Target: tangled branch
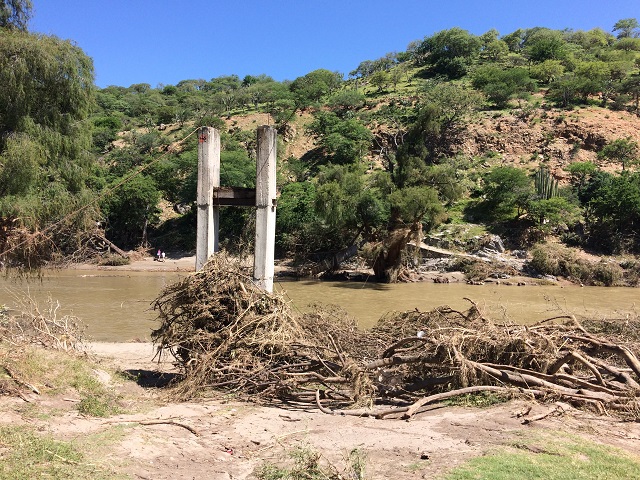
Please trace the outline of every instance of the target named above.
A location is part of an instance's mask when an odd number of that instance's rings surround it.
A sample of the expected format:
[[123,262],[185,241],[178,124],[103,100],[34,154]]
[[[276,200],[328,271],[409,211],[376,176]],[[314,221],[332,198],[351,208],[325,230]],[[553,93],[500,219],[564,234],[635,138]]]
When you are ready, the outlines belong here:
[[640,363],[636,354],[640,341],[629,332],[638,332],[639,321],[579,323],[573,316],[556,317],[532,326],[495,324],[484,317],[473,302],[467,311],[459,311],[443,306],[429,312],[411,311],[385,315],[369,332],[358,329],[355,321],[336,308],[314,307],[312,312],[295,316],[283,296],[267,294],[255,287],[247,271],[224,255],[218,255],[201,271],[165,289],[154,303],[162,324],[153,334],[153,341],[176,358],[184,374],[173,390],[180,397],[192,397],[207,388],[230,391],[256,399],[278,399],[305,406],[314,405],[325,413],[374,416],[380,418],[410,418],[435,401],[472,392],[492,391],[502,395],[535,397],[544,400],[562,400],[578,406],[640,418]]

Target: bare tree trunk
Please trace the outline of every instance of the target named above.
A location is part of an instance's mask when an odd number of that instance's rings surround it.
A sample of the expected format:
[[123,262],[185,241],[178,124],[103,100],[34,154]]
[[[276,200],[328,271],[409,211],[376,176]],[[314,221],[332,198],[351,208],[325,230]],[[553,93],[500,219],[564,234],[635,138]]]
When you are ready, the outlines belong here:
[[380,249],[374,261],[373,268],[376,280],[380,282],[389,283],[396,283],[401,266],[402,253],[405,248],[411,236],[411,229],[400,229],[392,232],[387,239],[382,242]]

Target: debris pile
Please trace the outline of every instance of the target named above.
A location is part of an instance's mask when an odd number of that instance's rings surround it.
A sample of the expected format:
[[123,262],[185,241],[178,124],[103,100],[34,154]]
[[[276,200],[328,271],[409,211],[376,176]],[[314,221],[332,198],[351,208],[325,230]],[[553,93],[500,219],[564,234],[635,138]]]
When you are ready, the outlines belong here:
[[254,286],[250,273],[237,262],[224,255],[216,255],[201,271],[167,287],[154,302],[162,324],[151,336],[162,352],[171,352],[182,369],[181,379],[173,386],[178,397],[189,398],[209,389],[229,391],[254,399],[280,400],[305,406],[314,405],[325,413],[396,418],[409,418],[436,401],[461,394],[490,391],[509,396],[522,396],[551,401],[561,400],[578,406],[640,418],[640,362],[637,357],[640,338],[630,334],[639,331],[640,321],[579,323],[573,316],[556,317],[532,326],[496,324],[485,318],[472,301],[467,311],[458,311],[444,306],[429,312],[411,311],[387,314],[368,332],[358,329],[355,321],[339,309],[315,306],[311,313],[295,314],[283,296],[264,292]]
[[43,309],[28,295],[22,297],[14,296],[21,307],[19,312],[11,312],[5,308],[0,308],[0,395],[17,396],[30,403],[24,393],[31,392],[39,395],[40,391],[33,385],[26,382],[16,367],[22,362],[27,348],[33,346],[74,354],[85,352],[84,337],[85,325],[81,323],[77,317],[60,313],[60,303],[49,298]]
[[19,306],[19,312],[0,312],[0,342],[6,342],[16,348],[26,345],[34,345],[43,347],[47,349],[66,351],[79,351],[84,350],[84,333],[86,326],[76,316],[60,313],[60,302],[49,297],[44,308],[40,307],[37,302],[27,295],[22,297],[15,296]]

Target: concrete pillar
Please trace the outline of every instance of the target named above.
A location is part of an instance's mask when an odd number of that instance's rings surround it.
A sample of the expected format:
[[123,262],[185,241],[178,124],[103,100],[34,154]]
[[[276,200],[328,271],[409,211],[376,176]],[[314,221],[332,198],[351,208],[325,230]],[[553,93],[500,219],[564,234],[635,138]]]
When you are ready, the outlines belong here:
[[273,291],[274,263],[276,212],[277,195],[276,190],[276,154],[277,134],[275,128],[268,126],[259,126],[257,132],[257,166],[256,189],[256,223],[254,269],[254,280],[258,286],[270,293]]
[[201,127],[198,133],[198,176],[197,199],[197,237],[195,270],[200,270],[214,253],[218,251],[219,206],[213,206],[213,189],[220,186],[220,134],[216,129],[209,127]]

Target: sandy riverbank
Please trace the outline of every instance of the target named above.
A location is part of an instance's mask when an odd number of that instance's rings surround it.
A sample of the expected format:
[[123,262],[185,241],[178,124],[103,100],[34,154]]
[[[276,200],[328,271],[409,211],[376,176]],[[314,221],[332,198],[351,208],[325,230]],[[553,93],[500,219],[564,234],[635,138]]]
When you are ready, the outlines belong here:
[[[632,452],[640,448],[640,424],[619,421],[575,410],[567,406],[543,405],[521,401],[513,401],[484,408],[446,407],[439,405],[407,422],[403,421],[326,415],[315,410],[282,404],[262,405],[238,401],[232,395],[187,402],[167,401],[164,390],[128,385],[123,387],[112,381],[113,386],[127,392],[124,399],[135,405],[134,411],[105,419],[84,418],[71,410],[50,420],[45,427],[51,432],[69,437],[93,435],[127,422],[130,426],[119,440],[109,448],[109,459],[127,459],[121,464],[113,460],[116,470],[136,478],[173,479],[255,479],[253,472],[266,462],[279,463],[290,461],[290,454],[298,448],[311,449],[339,470],[345,468],[345,458],[355,448],[365,456],[366,479],[391,478],[397,479],[434,478],[473,457],[486,454],[497,449],[510,448],[516,441],[525,444],[535,437],[536,442],[551,441],[567,433],[594,442],[617,446]],[[89,355],[106,369],[134,373],[142,386],[145,375],[158,371],[173,372],[173,366],[168,358],[159,363],[153,360],[154,346],[148,343],[93,343],[88,346]],[[539,420],[528,421],[555,409],[559,411]]]
[[155,257],[147,256],[133,259],[129,264],[118,266],[107,266],[87,263],[71,265],[71,269],[84,270],[128,271],[162,271],[169,272],[173,271],[188,272],[195,270],[195,256],[191,255],[180,255],[173,257],[168,257],[163,261],[158,261]]

